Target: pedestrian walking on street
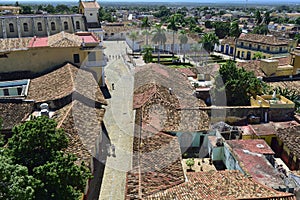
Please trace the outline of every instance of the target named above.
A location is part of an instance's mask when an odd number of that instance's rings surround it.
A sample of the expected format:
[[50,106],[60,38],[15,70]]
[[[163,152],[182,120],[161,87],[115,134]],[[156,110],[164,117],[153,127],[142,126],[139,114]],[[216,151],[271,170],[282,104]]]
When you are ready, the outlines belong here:
[[112,90],[114,90],[114,83],[112,83]]

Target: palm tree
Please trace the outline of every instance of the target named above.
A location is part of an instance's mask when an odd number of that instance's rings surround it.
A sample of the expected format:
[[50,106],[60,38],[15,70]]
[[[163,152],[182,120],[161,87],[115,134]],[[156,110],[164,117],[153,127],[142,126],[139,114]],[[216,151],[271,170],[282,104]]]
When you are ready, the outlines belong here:
[[186,31],[182,30],[181,32],[180,30],[180,36],[179,34],[178,38],[180,41],[181,49],[183,49],[184,56],[183,57],[184,63],[185,61],[185,48],[181,48],[183,47],[183,45],[187,44],[188,40],[188,38],[186,34]]
[[146,45],[148,45],[149,35],[152,33],[148,30],[146,29],[142,31],[142,35],[145,35],[146,37]]
[[145,36],[146,34],[146,45],[148,45],[148,38],[151,26],[151,22],[150,22],[148,17],[144,17],[142,20],[141,29],[145,29],[143,32]]
[[215,33],[207,33],[203,35],[200,42],[202,43],[203,47],[208,53],[209,54],[211,53],[215,44],[219,44],[219,40]]
[[163,25],[159,24],[155,26],[155,28],[152,32],[153,35],[152,40],[153,43],[158,44],[158,63],[160,63],[160,50],[159,46],[165,44],[167,39],[165,33],[165,29],[161,28],[161,26]]
[[153,48],[149,45],[145,45],[143,48],[142,52],[143,54],[143,59],[145,63],[149,63],[152,62],[152,54]]
[[234,21],[236,22],[231,23],[230,28],[230,36],[234,37],[235,44],[234,49],[234,55],[233,60],[237,59],[236,58],[236,53],[237,41],[241,33],[241,31],[239,27],[238,22]]
[[175,34],[178,30],[178,20],[180,16],[177,14],[172,15],[170,18],[169,17],[167,29],[169,29],[173,31],[173,35],[172,50],[172,55],[174,58],[174,54],[175,38]]
[[132,41],[132,54],[134,54],[134,43],[137,38],[138,34],[136,31],[134,31],[130,33],[129,36],[129,37]]

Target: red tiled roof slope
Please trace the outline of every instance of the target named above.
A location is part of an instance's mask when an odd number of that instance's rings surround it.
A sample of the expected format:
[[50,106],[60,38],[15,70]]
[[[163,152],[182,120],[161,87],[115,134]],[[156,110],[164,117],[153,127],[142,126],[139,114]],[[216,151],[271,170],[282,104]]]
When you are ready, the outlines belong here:
[[58,128],[63,128],[69,139],[69,143],[67,149],[65,150],[67,153],[71,153],[75,155],[79,158],[78,163],[82,163],[80,162],[83,161],[88,165],[90,162],[91,156],[95,154],[95,147],[98,137],[101,137],[101,124],[103,120],[105,109],[94,108],[86,105],[80,101],[74,100],[74,101],[60,109],[56,111],[53,117],[58,123]]
[[245,199],[270,199],[274,197],[293,197],[293,195],[288,193],[278,192],[274,190],[268,188],[246,177],[238,171],[233,170],[231,171],[219,171],[201,172],[187,173],[188,181],[184,183],[166,190],[151,195],[144,198],[146,200],[168,200],[172,199],[189,200],[210,200]]
[[85,97],[103,104],[107,104],[107,103],[98,85],[91,72],[87,72],[76,67],[69,63],[64,66],[47,74],[31,80],[29,86],[28,94],[27,99],[34,99],[37,103],[42,102],[55,100],[60,99],[69,95],[76,91]]
[[281,40],[276,37],[272,35],[268,35],[252,34],[241,34],[238,40],[241,41],[246,41],[259,43],[271,45],[286,45],[289,43],[285,40]]

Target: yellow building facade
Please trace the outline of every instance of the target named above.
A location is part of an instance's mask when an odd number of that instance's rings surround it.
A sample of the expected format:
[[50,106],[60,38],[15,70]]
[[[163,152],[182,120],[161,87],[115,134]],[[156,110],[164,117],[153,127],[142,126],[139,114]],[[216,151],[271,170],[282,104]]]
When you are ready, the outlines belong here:
[[101,41],[90,33],[85,33],[71,34],[62,32],[55,35],[43,38],[12,38],[0,40],[0,69],[2,73],[20,72],[26,72],[32,74],[36,74],[51,70],[67,62],[72,63],[82,68],[88,68],[96,72],[98,80],[104,85],[104,80],[100,77],[104,78],[103,69],[106,64],[106,62]]

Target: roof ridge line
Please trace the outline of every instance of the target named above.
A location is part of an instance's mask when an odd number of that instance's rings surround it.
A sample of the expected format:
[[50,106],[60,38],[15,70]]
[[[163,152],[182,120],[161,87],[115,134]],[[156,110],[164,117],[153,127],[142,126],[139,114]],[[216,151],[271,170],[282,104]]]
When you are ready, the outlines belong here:
[[70,107],[67,111],[65,115],[62,119],[57,126],[59,129],[61,127],[65,119],[66,119],[70,112],[74,104],[74,101],[72,101]]

